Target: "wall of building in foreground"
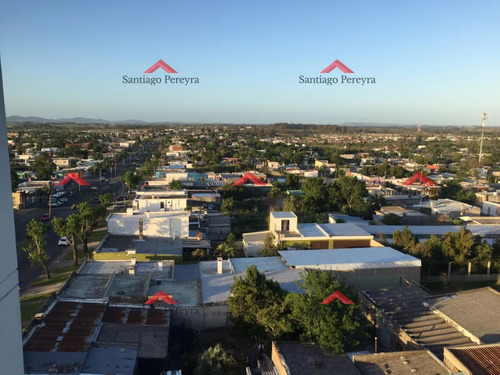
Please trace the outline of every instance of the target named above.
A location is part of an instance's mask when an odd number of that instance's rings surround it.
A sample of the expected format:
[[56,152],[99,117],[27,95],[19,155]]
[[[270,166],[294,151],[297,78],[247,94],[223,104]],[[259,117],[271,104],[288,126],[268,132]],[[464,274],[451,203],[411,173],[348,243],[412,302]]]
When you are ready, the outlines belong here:
[[[18,375],[24,373],[22,338],[19,295],[18,286],[18,271],[14,221],[12,205],[11,183],[9,178],[4,178],[0,184],[0,223],[0,235],[2,239],[2,257],[0,263],[0,354],[1,374],[6,375]],[[10,169],[9,163],[6,122],[1,68],[0,64],[0,170],[7,174]]]

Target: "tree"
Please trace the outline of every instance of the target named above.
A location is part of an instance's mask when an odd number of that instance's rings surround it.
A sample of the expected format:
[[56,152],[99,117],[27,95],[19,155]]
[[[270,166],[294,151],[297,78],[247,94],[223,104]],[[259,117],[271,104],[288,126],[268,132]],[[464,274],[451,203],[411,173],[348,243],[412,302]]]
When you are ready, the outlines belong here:
[[397,214],[391,213],[387,213],[389,214],[384,215],[382,219],[383,224],[388,225],[401,225],[401,216],[400,218]]
[[79,214],[81,221],[81,225],[78,237],[82,243],[84,252],[87,256],[87,259],[90,260],[91,254],[88,248],[88,241],[91,234],[96,225],[99,221],[105,215],[107,211],[105,206],[101,205],[95,207],[91,207],[85,202],[83,202],[78,205],[79,210]]
[[111,205],[112,197],[110,193],[105,193],[107,194],[99,195],[98,198],[101,204],[105,207],[107,207]]
[[299,185],[299,178],[297,175],[290,173],[288,173],[285,180],[285,186],[286,186],[291,189],[297,189]]
[[326,188],[323,179],[316,177],[314,178],[309,178],[302,183],[302,190],[304,194],[304,199],[303,210],[309,212],[314,213],[324,212],[326,207],[328,198],[327,199]]
[[229,257],[233,257],[236,255],[236,251],[233,245],[226,243],[221,243],[223,244],[219,244],[215,250],[216,257],[217,256]]
[[172,180],[169,184],[169,188],[172,190],[182,190],[183,188],[183,187],[182,183],[178,180]]
[[276,244],[275,241],[275,237],[272,233],[268,233],[264,239],[263,242],[263,246],[258,253],[262,256],[279,256],[278,252],[279,248]]
[[328,193],[330,206],[333,210],[342,212],[347,214],[356,213],[372,213],[373,211],[371,203],[367,199],[369,195],[365,182],[354,177],[345,176],[341,176],[328,186]]
[[[303,281],[298,283],[305,293],[304,294],[290,293],[286,296],[285,304],[289,306],[291,313],[288,319],[296,326],[300,334],[301,340],[316,342],[323,348],[339,353],[357,346],[362,338],[366,337],[366,326],[361,307],[357,300],[356,294],[350,290],[347,284],[341,283],[334,272],[314,270],[309,270],[305,274],[301,274]],[[339,291],[355,303],[351,305],[346,305],[337,300],[327,305],[321,305],[323,301],[335,291]]]
[[265,336],[266,332],[265,326],[259,319],[259,312],[265,309],[271,308],[272,306],[281,304],[284,300],[286,293],[280,286],[278,282],[266,279],[265,275],[260,273],[254,265],[247,268],[245,278],[241,277],[235,278],[234,282],[230,289],[231,295],[228,299],[228,303],[231,317],[234,321],[236,326],[248,334],[260,336]]
[[141,176],[131,171],[127,171],[123,176],[122,179],[125,184],[128,188],[129,192],[137,187],[137,186],[141,180]]
[[468,230],[466,228],[462,227],[458,233],[450,232],[444,234],[443,237],[442,246],[443,254],[447,257],[460,265],[465,266],[469,260],[471,260],[474,256],[473,252],[475,244],[474,239],[472,233]]
[[78,246],[76,240],[78,237],[81,230],[82,224],[80,214],[73,214],[65,218],[54,217],[52,221],[53,226],[55,231],[59,236],[67,238],[73,252],[73,265],[76,266],[78,265]]
[[46,153],[41,153],[34,159],[33,166],[36,172],[39,179],[45,180],[49,180],[52,176],[52,172],[56,169],[56,165],[52,161],[50,156]]
[[32,267],[36,263],[40,263],[45,273],[47,279],[51,278],[49,270],[46,262],[49,258],[48,254],[46,249],[47,243],[45,239],[48,228],[44,224],[39,221],[33,219],[26,225],[26,233],[30,241],[26,245],[22,247],[22,250],[28,252],[28,256],[31,262]]
[[234,375],[237,371],[237,363],[232,352],[225,350],[219,343],[214,346],[207,349],[203,352],[198,361],[198,364],[194,371],[194,375]]
[[402,231],[396,230],[393,234],[393,246],[399,250],[403,250],[407,252],[411,252],[412,248],[419,241],[408,228],[406,225]]
[[222,200],[221,210],[222,210],[225,215],[229,215],[230,213],[234,211],[235,207],[234,200],[232,197],[230,197]]

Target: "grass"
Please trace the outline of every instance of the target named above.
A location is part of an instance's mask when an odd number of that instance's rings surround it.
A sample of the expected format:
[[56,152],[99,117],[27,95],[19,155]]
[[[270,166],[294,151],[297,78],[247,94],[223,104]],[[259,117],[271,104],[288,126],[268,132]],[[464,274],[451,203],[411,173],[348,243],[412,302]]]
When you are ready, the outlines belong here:
[[78,266],[69,265],[67,266],[61,267],[51,270],[51,279],[47,280],[46,278],[35,281],[32,285],[35,286],[45,286],[54,284],[66,281],[73,271],[78,270]]
[[21,314],[22,328],[26,327],[33,318],[38,311],[45,303],[47,299],[52,293],[47,293],[43,294],[34,295],[27,297],[21,298],[21,302],[20,306],[21,310]]

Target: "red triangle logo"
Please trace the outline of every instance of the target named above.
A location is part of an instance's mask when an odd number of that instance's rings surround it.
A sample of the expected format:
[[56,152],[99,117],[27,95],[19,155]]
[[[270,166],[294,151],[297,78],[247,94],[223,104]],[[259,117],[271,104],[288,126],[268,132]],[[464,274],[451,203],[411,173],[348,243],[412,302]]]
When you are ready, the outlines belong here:
[[166,63],[162,60],[161,59],[153,65],[144,72],[145,73],[151,73],[155,72],[158,68],[162,68],[165,72],[170,73],[179,73],[176,71]]
[[145,302],[143,303],[146,304],[152,304],[161,299],[162,300],[166,303],[169,304],[176,304],[178,303],[162,291],[160,291],[154,295]]
[[341,62],[339,60],[335,60],[334,62],[324,69],[321,73],[330,73],[333,69],[338,68],[344,73],[354,73],[353,71]]
[[326,305],[330,304],[332,302],[337,299],[341,301],[344,304],[354,304],[354,302],[349,299],[340,292],[338,291],[336,291],[328,297],[323,301],[322,300],[321,304]]

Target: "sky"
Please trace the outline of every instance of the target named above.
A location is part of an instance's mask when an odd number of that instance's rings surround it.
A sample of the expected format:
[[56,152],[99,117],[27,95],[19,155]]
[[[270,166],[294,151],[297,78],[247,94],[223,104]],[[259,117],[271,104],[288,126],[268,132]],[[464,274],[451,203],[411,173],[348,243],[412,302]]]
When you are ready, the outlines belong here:
[[[218,123],[273,123],[278,122],[332,124],[351,122],[439,125],[480,125],[482,112],[488,112],[488,126],[500,126],[500,70],[500,1],[349,1],[218,1],[162,0],[128,1],[8,0],[0,2],[0,48],[7,115],[38,116],[47,118],[86,117],[116,121],[128,120]],[[150,75],[143,72],[160,59],[179,72],[170,77],[197,77],[199,84],[163,84],[166,73],[160,69]],[[299,82],[299,76],[343,79],[342,75],[351,78],[374,77],[375,84],[305,84]],[[154,77],[163,80],[159,85],[122,83],[124,77]],[[355,72],[351,74],[335,69],[327,75],[320,72],[337,59]]]

